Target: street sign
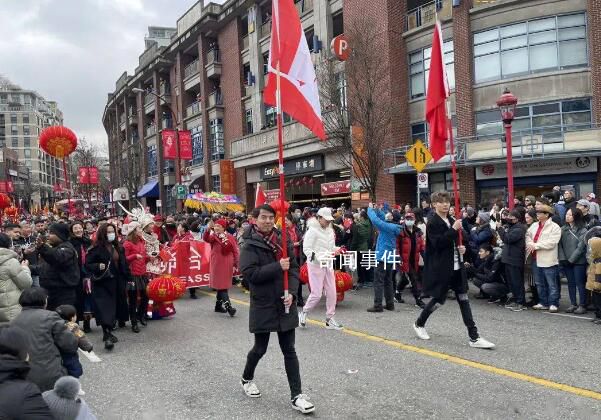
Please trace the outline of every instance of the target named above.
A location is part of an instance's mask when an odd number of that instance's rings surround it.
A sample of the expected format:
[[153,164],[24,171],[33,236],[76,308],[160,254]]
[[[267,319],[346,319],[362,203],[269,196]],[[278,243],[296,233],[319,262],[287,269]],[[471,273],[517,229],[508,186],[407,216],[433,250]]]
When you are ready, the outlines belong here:
[[417,172],[422,172],[426,165],[432,160],[432,156],[430,152],[424,144],[418,139],[415,144],[409,149],[405,155],[407,162],[416,169]]
[[418,173],[417,176],[417,187],[427,189],[428,187],[428,174],[426,173]]
[[162,201],[160,200],[156,200],[156,206],[158,207],[162,207]]
[[333,54],[341,61],[346,61],[349,57],[351,50],[348,40],[343,33],[335,37],[332,41],[330,46]]
[[181,200],[185,199],[187,196],[187,187],[184,185],[176,185],[176,199]]

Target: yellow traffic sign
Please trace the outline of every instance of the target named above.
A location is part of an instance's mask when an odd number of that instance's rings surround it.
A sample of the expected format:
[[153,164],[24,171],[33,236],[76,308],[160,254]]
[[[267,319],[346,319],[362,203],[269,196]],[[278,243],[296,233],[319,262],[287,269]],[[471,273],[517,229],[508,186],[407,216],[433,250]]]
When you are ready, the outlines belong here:
[[416,169],[417,172],[422,172],[426,165],[432,160],[432,156],[430,152],[426,146],[418,139],[413,146],[409,149],[405,155],[407,162]]

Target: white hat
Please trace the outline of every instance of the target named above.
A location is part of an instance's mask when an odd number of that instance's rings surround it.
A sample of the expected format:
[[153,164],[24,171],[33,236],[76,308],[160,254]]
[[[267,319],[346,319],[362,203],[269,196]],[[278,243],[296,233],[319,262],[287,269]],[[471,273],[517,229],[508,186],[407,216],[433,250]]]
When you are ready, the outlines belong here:
[[596,195],[595,194],[591,192],[592,193],[590,193],[586,196],[590,199],[595,199],[596,197]]
[[332,215],[331,210],[330,208],[325,207],[318,210],[317,216],[323,217],[325,220],[329,221],[333,221],[334,219]]

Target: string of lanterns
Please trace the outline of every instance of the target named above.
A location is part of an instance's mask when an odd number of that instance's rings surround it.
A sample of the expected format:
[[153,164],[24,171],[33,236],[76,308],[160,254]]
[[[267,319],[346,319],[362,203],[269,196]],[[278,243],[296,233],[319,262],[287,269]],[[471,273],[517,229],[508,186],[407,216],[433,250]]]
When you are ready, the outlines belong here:
[[312,177],[303,177],[301,178],[293,178],[285,182],[285,187],[301,186],[306,185],[314,185],[316,180]]

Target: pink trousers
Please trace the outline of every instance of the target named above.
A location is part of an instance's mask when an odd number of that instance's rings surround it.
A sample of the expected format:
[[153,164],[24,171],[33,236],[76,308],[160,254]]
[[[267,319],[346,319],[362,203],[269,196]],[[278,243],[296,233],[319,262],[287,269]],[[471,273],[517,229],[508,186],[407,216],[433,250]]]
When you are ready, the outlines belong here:
[[323,292],[325,292],[326,298],[326,315],[328,319],[334,317],[337,300],[335,281],[334,270],[327,268],[322,268],[317,265],[307,263],[308,269],[309,281],[311,292],[302,310],[307,313],[311,310],[319,303]]

